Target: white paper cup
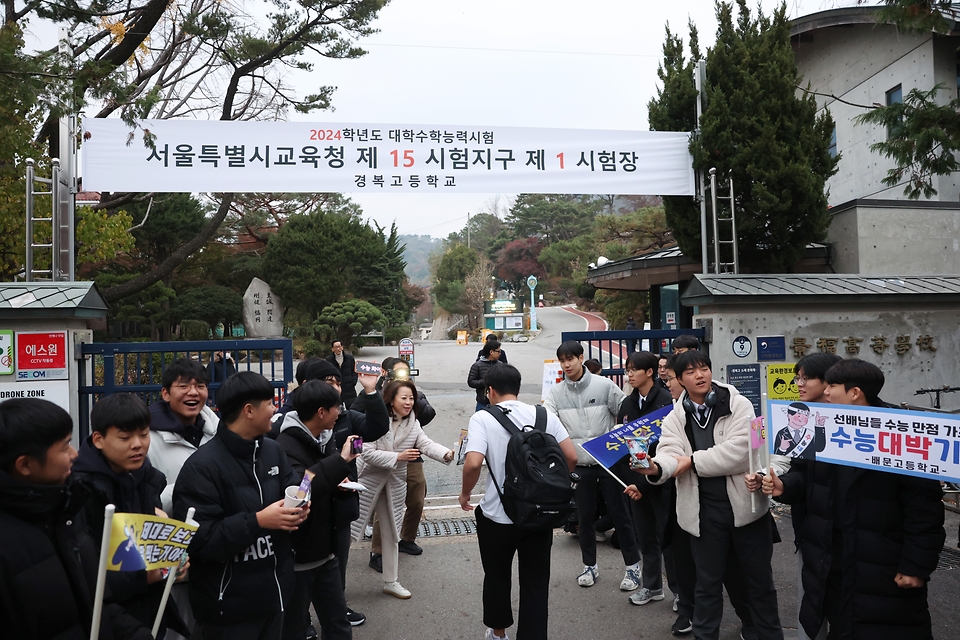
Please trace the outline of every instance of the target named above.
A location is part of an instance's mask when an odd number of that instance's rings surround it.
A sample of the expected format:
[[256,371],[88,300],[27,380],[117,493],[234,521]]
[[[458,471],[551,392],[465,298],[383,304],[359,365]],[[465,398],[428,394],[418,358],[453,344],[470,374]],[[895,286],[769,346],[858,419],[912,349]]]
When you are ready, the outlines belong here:
[[285,488],[284,505],[285,508],[299,508],[307,504],[308,499],[306,496],[300,497],[298,495],[300,488],[296,484]]

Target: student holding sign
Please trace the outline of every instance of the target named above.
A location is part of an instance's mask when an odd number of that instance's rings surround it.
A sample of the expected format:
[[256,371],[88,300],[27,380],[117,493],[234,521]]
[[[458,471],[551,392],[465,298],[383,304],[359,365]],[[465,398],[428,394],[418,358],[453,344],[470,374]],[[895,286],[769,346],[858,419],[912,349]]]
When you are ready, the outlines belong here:
[[[641,498],[631,501],[631,513],[636,530],[642,559],[642,588],[630,596],[630,603],[642,606],[652,601],[662,600],[664,596],[661,569],[661,550],[667,519],[667,493],[663,487],[642,483],[640,490],[636,485],[632,485]],[[626,376],[633,391],[621,404],[616,422],[624,425],[664,407],[672,406],[672,399],[668,391],[655,383],[655,373],[657,366],[657,356],[648,352],[632,352],[626,362]],[[667,561],[667,581],[674,583],[672,561]],[[655,455],[657,442],[650,445],[648,453],[651,457]],[[632,474],[627,472],[618,474],[628,479]],[[675,584],[672,592],[678,593]]]
[[[927,605],[927,584],[937,565],[945,539],[942,491],[938,481],[811,460],[780,477],[773,473],[763,479],[763,492],[789,504],[806,504],[800,548],[803,559],[802,578],[804,593],[800,609],[800,621],[808,636],[814,637],[825,621],[829,626],[829,638],[868,638],[876,640],[932,639],[931,621]],[[832,404],[884,407],[879,395],[885,380],[880,368],[858,359],[848,359],[835,364],[825,374],[824,400]]]
[[690,545],[696,566],[696,582],[692,625],[695,638],[714,640],[718,639],[723,607],[722,588],[730,564],[740,567],[746,577],[749,607],[754,630],[761,640],[779,640],[783,638],[772,571],[772,527],[767,500],[754,511],[743,476],[749,469],[750,422],[755,418],[752,404],[733,387],[713,381],[710,358],[703,352],[692,350],[674,356],[673,367],[685,390],[676,407],[663,422],[657,453],[648,469],[635,469],[655,485],[675,477],[677,496],[677,522],[690,536]]
[[[78,452],[70,445],[73,427],[69,413],[51,402],[39,399],[15,399],[0,403],[0,569],[0,623],[3,636],[20,640],[38,640],[50,638],[90,638],[98,562],[96,546],[80,523],[79,515],[87,493],[71,481],[71,469]],[[101,637],[117,640],[152,640],[151,632],[115,603],[103,607],[99,628]]]
[[[161,509],[161,493],[166,485],[165,475],[154,468],[147,457],[150,446],[150,413],[145,403],[135,394],[119,393],[104,397],[95,404],[90,417],[92,433],[82,444],[73,468],[75,479],[91,493],[84,509],[88,530],[93,540],[100,540],[103,534],[104,508],[109,504],[115,505],[116,512],[167,516]],[[158,612],[164,587],[162,570],[148,570],[107,573],[107,586],[113,594],[113,600],[121,605],[144,625],[151,625]],[[168,627],[187,638],[191,632],[178,614],[176,605],[169,601],[157,638],[163,638]]]

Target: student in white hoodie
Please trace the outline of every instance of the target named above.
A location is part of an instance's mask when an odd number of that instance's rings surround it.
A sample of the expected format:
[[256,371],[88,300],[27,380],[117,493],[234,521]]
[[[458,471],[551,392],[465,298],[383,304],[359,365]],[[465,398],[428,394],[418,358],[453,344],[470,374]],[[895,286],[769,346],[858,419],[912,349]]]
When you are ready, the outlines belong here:
[[712,381],[711,359],[701,351],[693,350],[674,356],[673,369],[685,390],[674,409],[664,420],[657,452],[649,469],[640,470],[652,484],[661,484],[671,478],[676,479],[678,525],[692,536],[690,542],[696,569],[693,627],[694,636],[703,640],[718,639],[723,606],[722,589],[728,563],[738,563],[747,579],[748,600],[754,628],[760,640],[783,640],[772,570],[772,540],[768,498],[757,495],[756,511],[751,508],[751,496],[743,477],[749,470],[750,423],[755,416],[752,404],[733,387]]

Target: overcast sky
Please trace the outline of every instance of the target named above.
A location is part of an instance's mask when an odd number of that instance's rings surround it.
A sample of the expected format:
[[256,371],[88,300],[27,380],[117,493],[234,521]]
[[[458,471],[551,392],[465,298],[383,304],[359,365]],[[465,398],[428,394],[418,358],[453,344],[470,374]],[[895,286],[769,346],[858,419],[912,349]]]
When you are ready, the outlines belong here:
[[[562,0],[393,0],[382,11],[375,25],[381,32],[360,42],[370,52],[359,60],[319,62],[313,73],[319,83],[338,86],[332,100],[336,110],[328,115],[305,117],[310,120],[451,125],[485,125],[587,129],[648,130],[646,104],[655,96],[666,23],[686,40],[688,19],[697,23],[703,50],[715,41],[714,0],[674,0],[668,3],[645,0],[596,0],[589,2]],[[401,233],[444,236],[465,226],[467,214],[483,210],[493,194],[431,195],[351,193],[367,215],[386,226],[395,220]],[[790,17],[857,3],[853,0],[788,0]],[[760,0],[759,4],[768,15],[780,2]]]

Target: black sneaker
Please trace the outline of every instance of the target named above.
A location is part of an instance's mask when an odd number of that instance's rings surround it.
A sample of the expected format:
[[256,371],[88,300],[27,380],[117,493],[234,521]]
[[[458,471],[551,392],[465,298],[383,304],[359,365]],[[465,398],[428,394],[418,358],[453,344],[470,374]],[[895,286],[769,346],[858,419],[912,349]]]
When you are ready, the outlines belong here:
[[376,553],[371,553],[368,565],[373,569],[379,573],[383,573],[383,563],[382,554]]
[[366,616],[347,607],[347,618],[351,626],[358,626],[363,625],[366,620]]
[[759,640],[759,636],[757,632],[754,628],[747,626],[742,626],[740,633],[741,640]]
[[672,626],[671,631],[673,635],[679,636],[688,634],[692,632],[692,622],[687,616],[680,615]]
[[404,553],[415,556],[423,554],[423,549],[418,545],[415,542],[403,540],[400,540],[398,544],[398,550]]

